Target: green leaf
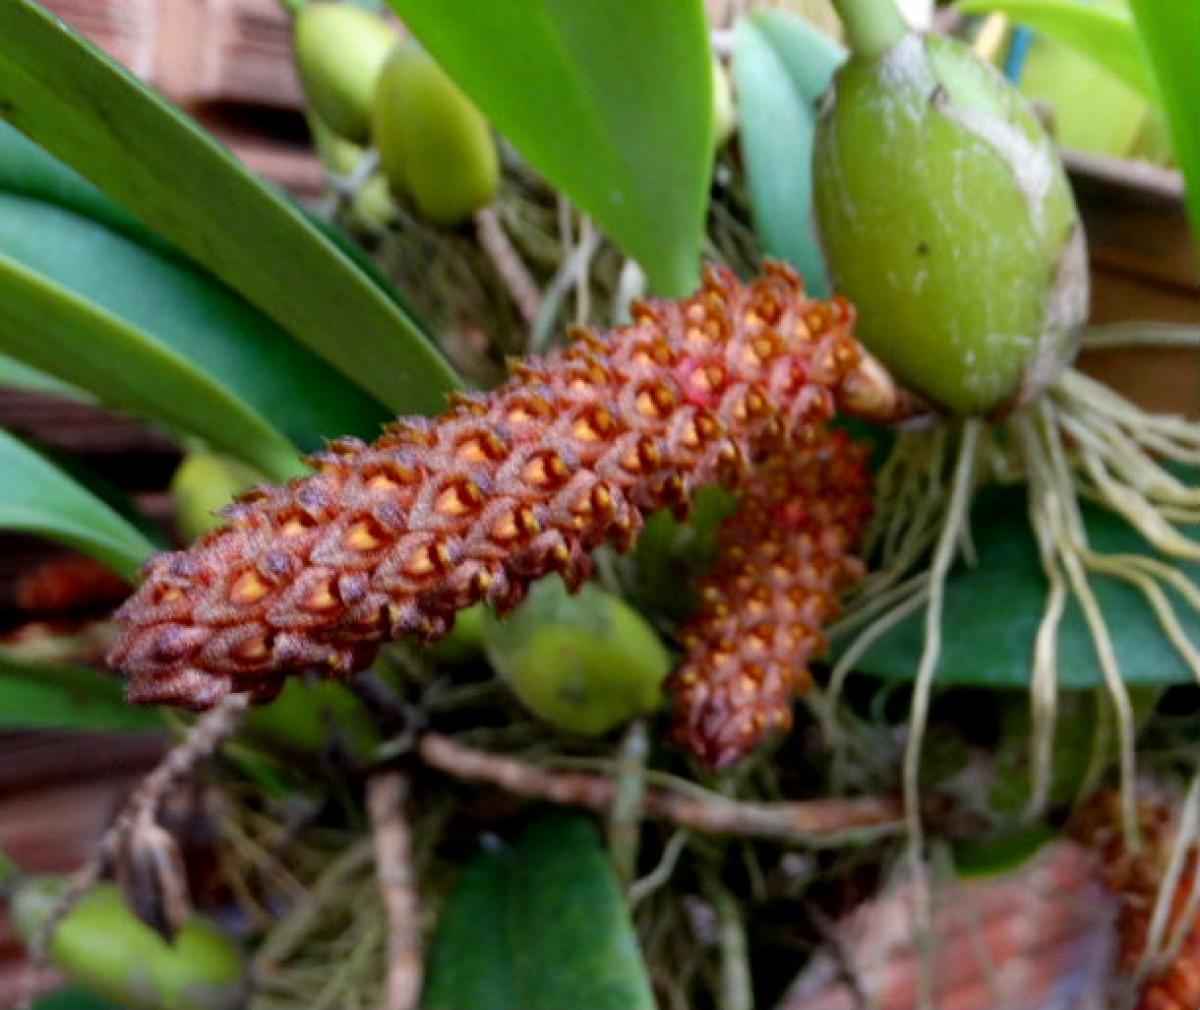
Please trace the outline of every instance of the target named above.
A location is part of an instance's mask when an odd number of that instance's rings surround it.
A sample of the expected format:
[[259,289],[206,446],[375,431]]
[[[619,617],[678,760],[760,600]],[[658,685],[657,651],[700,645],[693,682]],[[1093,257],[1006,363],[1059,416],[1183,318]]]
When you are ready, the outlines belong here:
[[657,292],[673,297],[690,293],[698,285],[700,249],[712,162],[712,75],[707,22],[700,0],[643,0],[615,5],[609,0],[390,0],[405,23],[536,170],[583,208],[627,253],[639,261]]
[[[1024,487],[984,489],[979,495],[970,520],[980,560],[976,569],[957,568],[947,579],[943,623],[943,644],[937,683],[1023,689],[1028,685],[1035,637],[1048,592],[1029,522]],[[1092,586],[1108,623],[1125,682],[1132,684],[1193,683],[1195,678],[1163,633],[1156,616],[1136,587],[1108,576],[1092,576]],[[1088,629],[1077,603],[1071,599],[1059,628],[1059,685],[1066,688],[1092,688],[1104,683]],[[882,637],[857,665],[859,671],[883,677],[910,681],[917,668],[923,644],[923,610]],[[1158,555],[1116,515],[1084,502],[1082,508],[1089,538],[1096,552]],[[1192,642],[1200,641],[1200,616],[1178,597],[1172,597],[1185,633]],[[1200,582],[1200,564],[1176,564],[1192,581]]]
[[817,119],[817,102],[828,87],[836,69],[845,58],[845,49],[803,17],[786,11],[767,10],[741,20],[736,28],[734,67],[739,102],[740,132],[755,227],[767,253],[791,262],[804,276],[808,289],[818,297],[827,297],[831,287],[813,221],[811,160]]
[[122,1010],[118,1005],[102,997],[97,996],[82,988],[72,986],[47,994],[34,1003],[33,1010]]
[[7,355],[0,353],[0,387],[20,389],[52,394],[76,400],[90,400],[89,396],[75,387]]
[[421,1005],[429,1010],[561,1010],[570,1006],[598,1010],[642,1010],[656,1006],[630,920],[610,864],[589,820],[577,815],[554,812],[535,819],[512,847],[483,852],[466,868],[445,905],[432,948],[427,985]]
[[96,670],[80,666],[64,666],[23,662],[9,658],[0,653],[0,729],[58,729],[121,730],[162,729],[161,713],[152,708],[128,705],[119,680]]
[[[155,346],[178,355],[236,396],[304,450],[318,447],[323,437],[350,434],[372,437],[389,412],[288,335],[272,321],[210,275],[170,253],[149,248],[90,219],[48,203],[0,192],[0,252],[39,276],[139,330]],[[129,407],[113,390],[91,384],[88,374],[103,382],[105,373],[80,372],[78,357],[107,350],[102,346],[84,348],[78,335],[64,330],[34,350],[39,360],[29,362],[91,390],[117,408]],[[131,372],[121,379],[156,388],[172,407],[176,401],[167,377]],[[24,357],[15,346],[22,338],[0,333],[0,347]],[[214,408],[208,427],[222,423],[221,408]]]
[[78,169],[142,221],[214,273],[353,380],[396,410],[435,413],[444,409],[444,393],[458,384],[454,372],[408,317],[287,199],[253,176],[226,149],[108,57],[31,0],[6,0],[0,8],[0,115],[63,160]]
[[101,222],[113,229],[145,243],[167,248],[165,244],[129,213],[114,203],[92,184],[37,144],[5,122],[0,122],[0,191],[19,194],[57,205],[81,215]]
[[[960,0],[956,7],[965,14],[1000,12],[1035,30],[1071,46],[1108,69],[1150,100],[1157,101],[1158,93],[1133,21],[1128,11],[1117,5],[1091,3],[1086,0]],[[1150,0],[1157,5],[1163,0]],[[1173,5],[1174,0],[1167,0],[1167,5]]]
[[[90,555],[131,581],[135,578],[142,564],[157,548],[151,540],[110,506],[24,443],[10,434],[0,430],[0,528],[45,536]],[[0,305],[3,301],[3,288],[0,284]]]
[[37,368],[50,371],[65,380],[92,389],[106,402],[202,436],[280,480],[301,471],[292,445],[257,412],[181,355],[105,310],[0,254],[0,348]]
[[1176,156],[1186,181],[1188,206],[1194,237],[1200,248],[1200,4],[1192,0],[1130,0],[1134,17],[1165,111]]
[[[91,183],[7,123],[0,121],[0,191],[27,196],[62,207],[101,223],[151,248],[190,264],[198,273],[203,272],[183,254],[148,229]],[[317,230],[321,232],[413,320],[414,325],[423,326],[410,303],[385,277],[365,251],[334,224],[323,218],[289,195],[289,202]]]

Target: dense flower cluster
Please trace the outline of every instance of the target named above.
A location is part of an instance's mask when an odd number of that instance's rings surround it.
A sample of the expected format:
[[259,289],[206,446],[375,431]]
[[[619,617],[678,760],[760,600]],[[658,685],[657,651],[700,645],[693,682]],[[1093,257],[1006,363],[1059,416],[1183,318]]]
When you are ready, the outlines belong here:
[[[1120,827],[1119,796],[1111,791],[1097,794],[1075,818],[1072,834],[1097,853],[1105,885],[1121,901],[1118,916],[1119,949],[1117,975],[1123,979],[1133,979],[1146,951],[1150,921],[1170,855],[1176,823],[1175,810],[1166,800],[1142,800],[1139,807],[1140,846],[1135,850],[1128,845]],[[1182,922],[1196,878],[1198,852],[1194,845],[1187,853],[1179,884],[1171,899],[1166,937],[1182,939],[1169,962],[1145,981],[1136,999],[1135,1010],[1194,1010],[1200,1006],[1200,921]]]
[[[809,300],[796,273],[773,263],[759,280],[743,285],[725,268],[708,269],[702,290],[685,300],[635,303],[632,324],[604,333],[581,329],[563,351],[518,363],[508,383],[489,393],[454,396],[450,411],[437,419],[405,418],[390,425],[376,443],[341,439],[310,459],[316,473],[283,486],[256,490],[227,510],[228,524],[186,550],[152,559],[141,587],[117,614],[122,630],[109,661],[130,675],[130,700],[207,708],[232,690],[271,698],[289,674],[314,667],[341,676],[368,665],[382,641],[412,634],[435,640],[451,627],[456,612],[485,599],[502,611],[520,602],[532,581],[554,571],[576,585],[589,574],[589,552],[606,540],[626,549],[637,538],[645,515],[666,507],[684,514],[695,489],[716,480],[738,484],[761,461],[797,454],[814,465],[770,471],[753,485],[749,510],[727,536],[749,546],[761,520],[764,548],[747,561],[765,579],[775,613],[788,622],[773,650],[774,664],[809,656],[832,589],[853,569],[835,558],[835,543],[852,542],[860,519],[832,483],[852,474],[852,494],[865,494],[857,464],[840,441],[822,441],[825,424],[838,409],[884,413],[894,408],[880,369],[849,334],[854,312],[845,300]],[[677,688],[695,746],[704,737],[726,755],[725,731],[712,733],[704,707],[746,708],[712,642],[706,655],[694,650]],[[783,600],[789,590],[769,575],[769,552],[778,549],[793,572],[794,612]],[[769,503],[775,492],[818,496],[812,522],[799,518],[805,501]],[[709,673],[722,681],[707,702],[687,683]],[[774,686],[759,695],[770,721],[779,722],[777,692]],[[798,508],[787,538],[774,521]],[[810,585],[818,602],[799,600]]]
[[808,440],[760,468],[748,478],[739,510],[724,523],[718,535],[718,561],[700,587],[701,608],[684,630],[685,660],[667,685],[676,702],[675,736],[709,766],[719,768],[740,759],[771,731],[791,728],[793,697],[812,683],[806,663],[825,646],[821,628],[838,612],[838,592],[862,574],[862,564],[852,553],[858,546],[870,516],[870,477],[865,446],[852,444],[845,432],[812,430]]

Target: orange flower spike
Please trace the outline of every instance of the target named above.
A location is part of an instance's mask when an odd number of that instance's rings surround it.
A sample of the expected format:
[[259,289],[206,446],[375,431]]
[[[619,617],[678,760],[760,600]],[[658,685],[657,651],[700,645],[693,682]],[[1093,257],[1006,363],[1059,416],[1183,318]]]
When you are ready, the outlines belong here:
[[[1116,967],[1118,978],[1131,978],[1140,966],[1147,946],[1150,921],[1172,847],[1175,827],[1174,805],[1161,795],[1140,800],[1138,809],[1142,846],[1131,852],[1120,829],[1118,793],[1105,790],[1092,798],[1074,818],[1071,835],[1095,851],[1106,887],[1120,899],[1117,928],[1120,948]],[[1200,1006],[1200,920],[1182,921],[1190,898],[1199,854],[1195,846],[1188,850],[1178,887],[1172,896],[1166,936],[1174,937],[1182,930],[1182,941],[1173,959],[1145,981],[1133,1010],[1194,1010]]]
[[665,506],[683,512],[696,488],[716,480],[739,480],[749,464],[811,437],[846,399],[851,405],[879,403],[877,369],[849,333],[853,313],[847,302],[808,299],[795,272],[771,264],[762,278],[745,286],[724,268],[708,269],[702,289],[689,299],[635,303],[633,324],[604,334],[583,330],[566,350],[516,363],[511,380],[491,393],[454,396],[451,411],[436,419],[402,418],[372,445],[344,438],[310,459],[314,475],[245,496],[225,512],[229,523],[184,551],[160,556],[148,564],[144,583],[116,615],[124,628],[108,659],[130,675],[129,699],[206,709],[232,690],[270,698],[288,674],[315,667],[342,676],[369,664],[380,642],[415,632],[432,641],[450,629],[457,611],[485,599],[503,610],[519,603],[531,581],[553,571],[576,585],[589,573],[589,552],[606,540],[626,549],[638,537],[644,516]]
[[717,538],[718,560],[701,586],[701,608],[682,633],[687,655],[667,686],[676,703],[674,735],[709,767],[722,768],[742,758],[772,731],[786,731],[792,724],[791,700],[812,684],[806,663],[825,646],[820,629],[837,613],[837,593],[863,573],[862,563],[851,554],[860,543],[872,510],[866,446],[852,444],[844,431],[814,433],[810,443],[776,459],[749,478],[739,510],[724,523]]

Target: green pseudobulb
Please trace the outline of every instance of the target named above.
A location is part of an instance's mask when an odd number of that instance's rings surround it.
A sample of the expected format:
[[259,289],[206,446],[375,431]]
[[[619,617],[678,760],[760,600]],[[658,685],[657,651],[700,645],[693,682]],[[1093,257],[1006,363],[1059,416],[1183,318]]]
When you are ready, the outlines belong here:
[[877,57],[852,56],[837,75],[819,126],[814,162],[815,203],[823,245],[837,287],[858,306],[858,336],[906,384],[950,412],[970,415],[1003,413],[1035,397],[1074,355],[1077,331],[1085,318],[1088,300],[1085,244],[1075,204],[1057,151],[1020,95],[992,68],[955,40],[909,33]]
[[423,217],[437,225],[454,226],[470,218],[473,213],[493,202],[499,183],[499,156],[486,118],[418,43],[404,43],[396,47],[380,75],[374,98],[371,127],[384,174],[397,197],[410,197]]
[[[171,944],[136,918],[115,885],[102,883],[89,892],[59,925],[49,952],[53,963],[74,983],[131,1010],[233,1010],[245,1002],[245,967],[236,946],[216,928],[197,918],[187,922]],[[29,878],[19,881],[10,900],[10,916],[18,933],[27,940],[37,931],[66,887],[65,880],[54,878]]]
[[586,584],[576,596],[568,593],[561,579],[556,576],[535,583],[528,598],[510,616],[501,620],[488,613],[484,617],[483,642],[490,661],[529,710],[562,730],[590,735],[602,734],[642,712],[657,708],[663,700],[662,684],[670,668],[670,656],[652,627],[624,601],[592,584]]
[[339,136],[356,143],[364,143],[369,139],[370,109],[376,81],[396,41],[396,34],[380,18],[352,4],[310,2],[301,8],[295,20],[295,45],[296,61],[304,90],[313,111]]

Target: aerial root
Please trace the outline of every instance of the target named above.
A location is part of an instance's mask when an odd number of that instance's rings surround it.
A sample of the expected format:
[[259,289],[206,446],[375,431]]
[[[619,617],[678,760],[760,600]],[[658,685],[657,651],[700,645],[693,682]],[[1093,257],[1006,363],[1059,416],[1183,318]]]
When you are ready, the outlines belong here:
[[[1097,576],[1118,579],[1140,592],[1178,656],[1200,683],[1200,648],[1188,638],[1178,607],[1200,616],[1200,589],[1171,562],[1200,560],[1200,545],[1181,526],[1200,523],[1200,491],[1167,468],[1170,463],[1200,467],[1200,426],[1181,417],[1146,413],[1106,386],[1068,369],[1039,401],[997,425],[966,423],[933,431],[900,433],[877,480],[878,500],[885,504],[867,540],[874,570],[853,590],[842,618],[830,629],[831,640],[845,640],[818,711],[836,760],[845,745],[836,705],[850,671],[889,630],[925,607],[927,639],[914,686],[913,719],[905,761],[906,800],[916,799],[914,780],[929,691],[940,643],[940,612],[946,574],[955,557],[974,561],[967,517],[972,485],[985,482],[1027,484],[1029,515],[1047,585],[1045,604],[1031,652],[1030,794],[1024,816],[1035,820],[1049,801],[1053,779],[1053,746],[1057,716],[1059,631],[1069,601],[1074,598],[1084,617],[1115,718],[1124,830],[1136,845],[1135,719],[1110,630],[1093,588]],[[1090,545],[1080,506],[1081,499],[1100,506],[1120,517],[1161,555],[1101,552]],[[1172,340],[1200,344],[1200,333],[1172,334]],[[1151,334],[1141,342],[1161,343],[1161,335]],[[964,486],[962,501],[949,491]]]
[[1181,811],[1166,866],[1158,887],[1148,927],[1144,952],[1134,973],[1133,985],[1139,992],[1147,982],[1177,958],[1200,910],[1200,860],[1192,860],[1191,872],[1192,878],[1186,885],[1188,897],[1182,908],[1178,906],[1176,897],[1188,867],[1188,855],[1200,841],[1200,771],[1193,778]]

